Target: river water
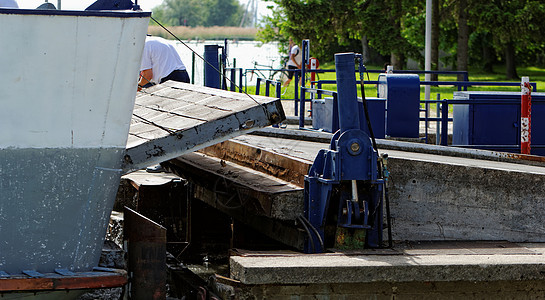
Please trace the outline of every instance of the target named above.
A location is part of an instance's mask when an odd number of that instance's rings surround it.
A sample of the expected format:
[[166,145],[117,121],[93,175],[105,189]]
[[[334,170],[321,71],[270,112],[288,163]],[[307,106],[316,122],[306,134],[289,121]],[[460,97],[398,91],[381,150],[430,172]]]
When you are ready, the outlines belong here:
[[[256,41],[228,41],[228,67],[232,67],[236,59],[236,67],[245,69],[260,68],[264,69],[269,68],[273,68],[277,69],[282,68],[281,57],[283,54],[279,52],[279,44],[275,42],[266,44]],[[204,58],[204,45],[224,45],[224,41],[184,41],[184,44],[177,41],[170,41],[176,48],[186,66],[187,70],[191,77],[194,71],[194,84],[199,85],[203,85],[204,79],[204,63],[202,59],[195,55],[195,68],[192,67],[192,51]],[[254,84],[256,75],[251,82],[249,76],[247,84]],[[264,75],[268,76],[268,71]],[[256,62],[259,65],[255,66]]]

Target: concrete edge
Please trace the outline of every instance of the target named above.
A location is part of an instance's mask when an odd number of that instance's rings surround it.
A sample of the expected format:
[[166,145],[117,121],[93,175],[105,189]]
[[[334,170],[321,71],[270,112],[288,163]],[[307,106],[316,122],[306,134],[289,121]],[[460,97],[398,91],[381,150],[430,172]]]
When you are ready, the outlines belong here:
[[[421,153],[457,157],[487,160],[537,166],[545,166],[545,157],[512,153],[465,148],[453,147],[401,141],[382,139],[376,139],[378,149],[396,150]],[[254,135],[293,139],[324,143],[330,143],[333,133],[321,132],[308,129],[285,129],[267,127],[250,133]]]
[[470,281],[479,282],[500,281],[545,280],[545,262],[542,255],[444,255],[410,256],[313,256],[283,257],[230,257],[231,278],[239,281],[244,284],[321,284],[344,283],[399,282],[435,282]]

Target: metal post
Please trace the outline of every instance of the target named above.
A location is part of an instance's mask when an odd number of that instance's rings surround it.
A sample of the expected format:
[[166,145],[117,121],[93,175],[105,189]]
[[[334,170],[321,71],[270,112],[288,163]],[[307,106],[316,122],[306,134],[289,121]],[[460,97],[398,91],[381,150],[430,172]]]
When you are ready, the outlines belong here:
[[531,154],[531,105],[532,107],[531,98],[531,90],[532,88],[529,83],[529,77],[522,77],[521,84],[521,154]]
[[219,45],[205,45],[205,53],[204,57],[205,61],[204,70],[204,78],[205,86],[208,87],[220,89],[221,87],[220,74],[219,72],[220,68],[218,56],[219,52]]
[[270,93],[270,82],[267,80],[265,80],[265,96],[267,96],[268,97]]
[[428,122],[429,114],[430,104],[431,103],[427,102],[425,104],[425,143],[428,143],[428,128],[429,124]]
[[296,101],[299,100],[299,120],[300,128],[304,128],[305,108],[305,93],[303,87],[301,87],[301,93],[299,96],[299,87],[298,83],[300,77],[298,72],[293,73],[295,74],[294,78],[296,82],[294,91],[295,93],[295,97]]
[[[226,75],[226,65],[224,64],[224,60],[225,60],[223,56],[224,56],[223,54],[219,54],[220,68],[219,67],[221,75],[220,77],[221,85],[220,89],[227,90]],[[223,50],[222,51],[223,53]]]
[[256,86],[256,90],[255,95],[259,95],[260,93],[260,88],[261,78],[258,77],[257,79]]
[[[431,71],[431,57],[432,27],[432,0],[426,0],[426,24],[425,29],[426,27],[425,34],[425,71]],[[426,84],[425,89],[425,100],[430,100],[430,86]],[[431,74],[427,73],[426,72],[425,77],[426,82],[431,80]]]
[[131,277],[131,291],[132,299],[165,299],[166,295],[166,228],[152,221],[129,208],[125,207],[124,214],[124,238],[127,242],[128,248],[128,266]]
[[[304,128],[305,116],[305,91],[303,86],[301,89],[300,106],[299,125],[299,127],[300,129]],[[296,79],[297,81],[297,77],[295,77]]]
[[196,56],[195,52],[192,52],[192,68],[191,73],[192,71],[191,78],[191,83],[195,84],[195,77],[196,63],[196,59],[195,61]]
[[354,53],[342,53],[335,55],[335,62],[337,82],[338,104],[338,109],[340,118],[339,119],[339,125],[341,133],[351,129],[360,129],[359,110],[357,99],[357,89],[355,84],[356,80],[355,73],[355,57]]
[[[294,102],[294,115],[296,116],[300,115],[298,114],[299,110],[299,102],[297,90],[297,84],[295,84]],[[295,73],[295,79],[297,83],[297,73]]]
[[[279,81],[272,81],[272,85],[273,83],[275,86],[276,98],[281,99],[281,82]],[[275,128],[279,128],[280,126],[280,124],[275,124],[271,126]]]
[[232,68],[230,70],[230,77],[231,81],[230,86],[230,91],[236,91],[236,70],[238,69]]
[[[309,41],[310,40],[306,39],[302,41],[302,52],[301,73],[300,80],[295,82],[297,83],[301,82],[300,86],[302,99],[306,98],[306,95],[303,95],[304,91],[306,75],[306,64],[308,63],[309,55]],[[300,119],[303,119],[303,123],[306,114],[306,110],[305,108],[306,106],[305,101],[301,101],[300,106],[301,107],[300,111],[301,115],[300,114]],[[297,81],[297,76],[296,79]]]
[[242,88],[243,76],[243,70],[244,69],[240,68],[239,79],[239,92],[242,92]]
[[442,101],[442,112],[441,117],[442,121],[441,126],[441,145],[446,146],[448,146],[448,103],[446,99]]
[[[440,144],[440,127],[441,123],[442,122],[438,121],[436,123],[436,140],[435,144],[438,145]],[[439,118],[440,116],[440,93],[437,93],[436,112],[436,117]]]

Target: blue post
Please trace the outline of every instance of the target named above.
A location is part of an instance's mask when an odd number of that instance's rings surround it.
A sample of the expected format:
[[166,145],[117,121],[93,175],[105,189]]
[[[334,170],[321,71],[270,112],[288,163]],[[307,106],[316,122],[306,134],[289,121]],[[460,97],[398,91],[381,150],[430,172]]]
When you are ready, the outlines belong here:
[[236,73],[237,69],[235,68],[233,68],[229,71],[231,71],[230,75],[231,80],[230,87],[230,91],[236,91]]
[[[309,45],[309,40],[307,39],[302,41],[302,52],[301,73],[301,77],[300,82],[301,80],[300,91],[301,96],[300,103],[300,107],[299,111],[300,113],[299,120],[300,120],[299,124],[300,128],[304,128],[305,108],[305,99],[306,97],[304,89],[305,85],[305,66],[308,61]],[[296,71],[295,81],[296,79],[296,87],[297,87],[299,83],[299,79]],[[299,98],[297,94],[298,88],[295,89],[295,99]]]
[[196,66],[196,62],[195,58],[196,58],[195,52],[192,52],[192,61],[191,78],[191,83],[195,84],[195,74]]
[[339,122],[341,133],[351,129],[360,129],[359,111],[357,99],[357,89],[355,84],[356,80],[355,73],[355,57],[354,53],[343,53],[339,54],[335,54],[335,62],[337,81],[338,104],[339,114]]
[[268,97],[270,93],[270,85],[271,81],[270,83],[267,79],[265,82],[266,82],[265,89],[265,96],[267,96]]
[[[300,115],[298,114],[299,106],[299,100],[297,96],[297,87],[295,88],[294,105],[294,112],[295,116],[296,116]],[[296,79],[297,81],[297,77],[295,77]]]
[[299,97],[299,90],[298,86],[299,78],[299,74],[300,73],[296,72],[294,78],[296,82],[295,87],[295,101],[299,100],[299,126],[300,128],[304,128],[305,108],[305,92],[303,87],[302,86],[300,90],[301,92]]
[[243,84],[243,71],[241,67],[239,70],[239,92],[242,92],[243,88],[242,90]]
[[441,145],[446,146],[448,146],[448,103],[446,99],[442,101],[441,124]]
[[260,93],[260,88],[261,78],[258,77],[257,79],[256,86],[256,90],[255,95],[259,95]]
[[[275,90],[276,98],[281,99],[281,82],[279,81],[273,81],[272,84],[274,84],[275,88]],[[281,127],[278,125],[280,124],[274,124],[276,125],[272,125],[272,127],[277,128]]]
[[301,86],[304,87],[306,78],[306,64],[308,63],[309,57],[309,40],[307,39],[302,41],[302,54],[301,73]]
[[300,129],[304,128],[305,116],[305,94],[304,87],[301,88],[300,107],[299,123],[299,127]]
[[219,71],[220,67],[219,62],[219,56],[218,45],[205,45],[204,60],[205,58],[204,73],[204,86],[208,87],[220,89],[221,87],[220,75]]

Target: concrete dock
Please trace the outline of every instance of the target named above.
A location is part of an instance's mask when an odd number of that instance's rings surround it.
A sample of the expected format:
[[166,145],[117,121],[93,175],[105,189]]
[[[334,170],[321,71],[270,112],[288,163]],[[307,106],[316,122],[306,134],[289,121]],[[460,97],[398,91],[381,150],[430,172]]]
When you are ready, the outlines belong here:
[[297,226],[296,217],[303,212],[303,175],[307,173],[319,149],[328,147],[332,134],[303,130],[266,128],[251,135],[241,136],[211,148],[178,157],[168,163],[193,185],[193,197],[233,219],[286,246],[283,251],[255,251],[232,249],[229,260],[229,273],[206,278],[216,294],[226,299],[532,299],[545,298],[545,215],[541,213],[545,205],[545,163],[541,157],[529,157],[479,150],[463,149],[389,140],[377,140],[379,152],[388,154],[389,177],[388,182],[394,244],[392,249],[370,249],[346,251],[330,248],[328,253],[308,255],[301,252],[306,234]]
[[[230,261],[231,278],[239,281],[238,288],[246,292],[239,292],[240,299],[462,299],[536,299],[545,297],[545,244],[513,244],[505,242],[445,242],[413,244],[408,249],[406,245],[398,244],[392,254],[383,252],[360,254],[331,253],[315,255],[287,254],[248,254],[240,256],[232,256]],[[243,295],[253,294],[254,298]]]
[[[545,216],[540,213],[545,205],[545,167],[539,159],[522,159],[492,155],[486,151],[459,151],[446,147],[387,141],[379,141],[380,152],[389,154],[389,188],[393,225],[394,248],[348,252],[330,248],[330,253],[311,255],[287,251],[257,252],[244,251],[230,257],[230,279],[223,282],[231,287],[236,299],[456,299],[465,297],[472,299],[532,299],[545,297]],[[310,133],[311,138],[274,138],[269,134],[242,136],[232,140],[265,151],[272,151],[311,164],[318,150],[326,147],[327,134]],[[300,197],[276,200],[289,201],[293,207],[300,207]]]

